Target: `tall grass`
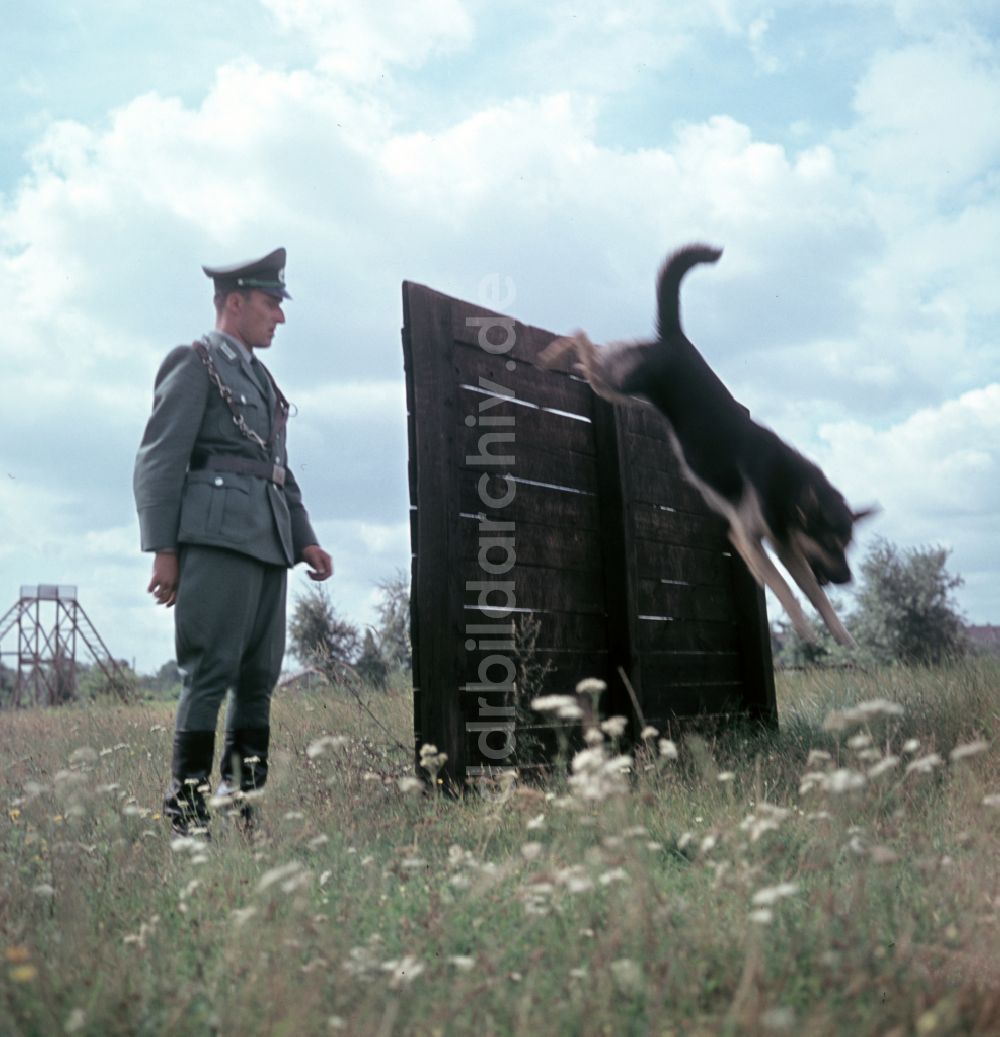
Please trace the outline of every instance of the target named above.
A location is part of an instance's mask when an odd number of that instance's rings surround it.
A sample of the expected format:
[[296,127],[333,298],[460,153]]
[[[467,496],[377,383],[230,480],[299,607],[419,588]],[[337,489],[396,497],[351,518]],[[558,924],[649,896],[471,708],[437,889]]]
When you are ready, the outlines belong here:
[[384,731],[335,690],[276,698],[272,778],[262,804],[263,829],[251,842],[218,817],[211,844],[172,840],[158,812],[173,729],[169,706],[109,706],[0,714],[0,945],[0,1034],[567,1034],[986,1034],[1000,1032],[1000,756],[1000,666],[973,660],[944,670],[789,674],[779,677],[780,732],[747,731],[679,742],[677,758],[652,735],[626,767],[611,736],[547,785],[508,784],[456,800],[411,789],[409,696],[399,689],[373,701]]

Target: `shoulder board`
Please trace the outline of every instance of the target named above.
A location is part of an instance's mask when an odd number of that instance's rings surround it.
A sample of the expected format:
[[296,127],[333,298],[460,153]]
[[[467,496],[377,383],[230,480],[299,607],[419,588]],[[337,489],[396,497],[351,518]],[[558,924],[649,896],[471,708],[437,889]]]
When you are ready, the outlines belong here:
[[236,358],[236,353],[229,344],[223,341],[218,344],[218,349],[230,362]]

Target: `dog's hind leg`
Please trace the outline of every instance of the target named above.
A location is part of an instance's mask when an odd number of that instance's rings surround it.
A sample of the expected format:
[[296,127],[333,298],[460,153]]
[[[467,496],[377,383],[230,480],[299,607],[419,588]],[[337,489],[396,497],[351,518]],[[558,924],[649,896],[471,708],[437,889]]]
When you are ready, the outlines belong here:
[[792,545],[775,543],[775,549],[782,564],[819,613],[827,627],[837,642],[846,647],[855,647],[856,643],[839,618],[805,558]]
[[758,540],[751,536],[740,526],[732,525],[729,532],[729,539],[758,582],[768,587],[775,595],[791,621],[794,628],[802,639],[812,644],[817,644],[817,636],[791,589]]

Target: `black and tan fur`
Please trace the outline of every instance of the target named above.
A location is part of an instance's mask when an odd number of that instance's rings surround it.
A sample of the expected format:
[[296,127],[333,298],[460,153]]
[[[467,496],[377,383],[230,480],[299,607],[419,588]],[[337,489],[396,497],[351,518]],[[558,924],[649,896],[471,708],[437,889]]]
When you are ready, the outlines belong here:
[[762,546],[767,539],[790,576],[808,597],[839,644],[852,645],[854,641],[836,614],[821,586],[850,582],[851,574],[846,555],[855,523],[871,511],[854,512],[820,469],[768,429],[753,422],[680,329],[679,284],[692,265],[717,262],[722,250],[703,245],[690,245],[669,256],[658,278],[658,332],[656,340],[595,346],[583,332],[555,340],[538,356],[542,366],[553,367],[565,354],[575,354],[574,366],[598,394],[614,402],[627,402],[632,395],[646,397],[670,422],[672,445],[684,475],[700,492],[709,506],[729,522],[729,539],[758,581],[772,589],[800,636],[814,642],[815,634],[789,586]]

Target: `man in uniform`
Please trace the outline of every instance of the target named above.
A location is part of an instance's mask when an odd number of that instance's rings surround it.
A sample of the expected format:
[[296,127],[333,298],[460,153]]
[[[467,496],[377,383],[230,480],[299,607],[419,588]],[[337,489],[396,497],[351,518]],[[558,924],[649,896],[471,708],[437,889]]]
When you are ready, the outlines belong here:
[[[229,691],[218,794],[233,796],[263,787],[268,771],[270,697],[280,673],[285,641],[286,570],[299,562],[308,563],[312,580],[325,581],[332,573],[332,558],[319,545],[286,457],[287,400],[254,353],[270,348],[276,327],[283,322],[285,248],[280,248],[257,261],[202,269],[215,285],[216,328],[194,344],[173,348],[156,375],[153,408],[135,461],[134,486],[143,550],[155,552],[149,590],[165,607],[175,606],[176,658],[184,681],[176,715],[171,782],[163,808],[175,831],[183,835],[208,824],[205,794],[211,775],[218,710]],[[241,815],[251,821],[252,808],[244,800]]]

